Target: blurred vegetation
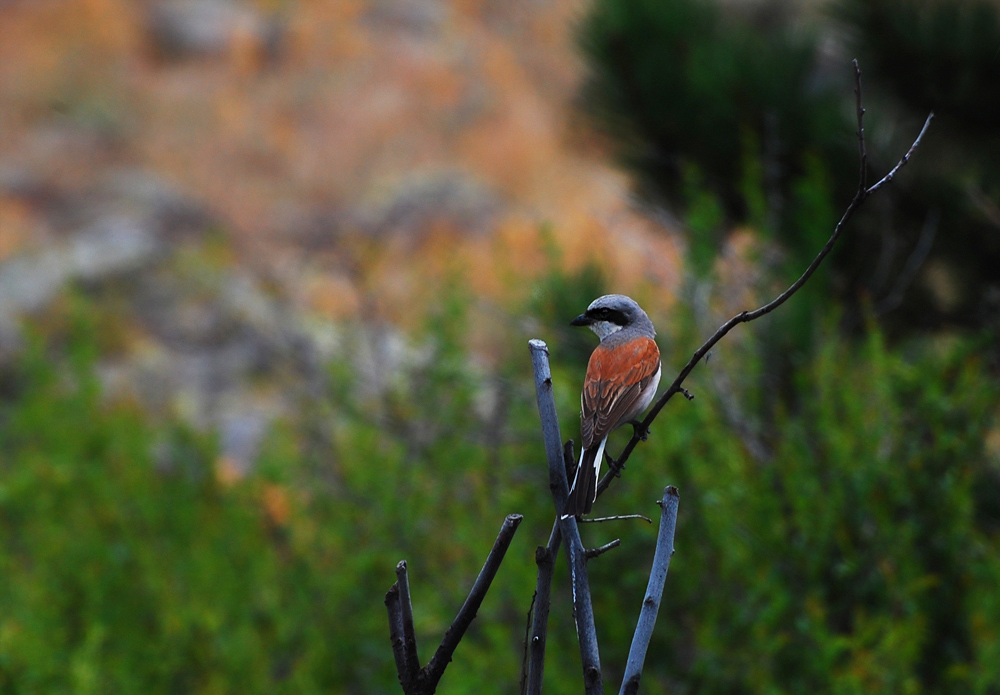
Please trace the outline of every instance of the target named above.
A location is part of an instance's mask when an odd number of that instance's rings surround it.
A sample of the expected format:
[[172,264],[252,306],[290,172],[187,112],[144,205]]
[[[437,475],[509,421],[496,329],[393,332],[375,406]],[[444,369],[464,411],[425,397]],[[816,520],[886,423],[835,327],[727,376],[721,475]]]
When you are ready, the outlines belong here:
[[[567,269],[549,231],[539,232],[549,268],[526,300],[503,306],[477,304],[460,273],[446,284],[409,339],[410,359],[378,389],[368,388],[347,358],[331,361],[315,393],[271,432],[255,467],[242,477],[227,472],[212,434],[148,415],[134,402],[109,400],[101,390],[101,360],[121,343],[87,287],[73,291],[32,328],[28,346],[0,375],[0,693],[398,693],[382,602],[399,558],[409,560],[418,642],[426,662],[464,598],[507,512],[526,516],[489,595],[442,681],[441,693],[511,693],[517,689],[525,622],[534,582],[534,548],[548,539],[552,512],[525,340],[537,336],[549,342],[564,438],[578,437],[579,384],[594,337],[565,325],[595,296],[611,288],[600,266]],[[978,104],[989,106],[988,74],[968,81],[926,80],[917,92],[899,77],[913,62],[894,69],[871,36],[915,41],[912,61],[926,60],[937,32],[919,30],[929,13],[950,17],[956,32],[992,31],[991,6],[879,1],[838,5],[837,16],[862,49],[863,67],[886,91],[868,88],[871,152],[876,169],[903,153],[928,105],[944,110],[943,124],[916,160],[847,235],[833,274],[825,268],[781,311],[734,332],[690,378],[696,401],[673,400],[600,505],[600,513],[657,513],[654,503],[667,483],[682,490],[675,556],[643,681],[643,693],[1000,693],[1000,430],[994,330],[987,307],[995,261],[987,214],[996,197],[992,126]],[[757,273],[748,294],[766,297],[789,281],[824,241],[856,182],[850,76],[823,77],[816,33],[792,31],[792,15],[778,8],[739,16],[707,3],[599,0],[582,33],[597,71],[586,93],[646,193],[673,208],[691,237],[687,255],[708,298],[678,304],[669,318],[647,304],[660,328],[665,372],[672,374],[704,339],[706,315],[727,309],[720,249],[737,226],[783,252],[747,254]],[[620,679],[651,562],[655,525],[585,526],[588,546],[622,537],[622,546],[590,564],[598,631],[608,687]],[[930,279],[914,285],[899,313],[878,308],[934,209],[941,229],[926,268],[943,263],[968,283],[956,304],[936,304]],[[546,693],[579,693],[580,670],[565,569],[557,566],[546,671]],[[473,347],[474,326],[507,327],[488,367]],[[989,37],[961,45],[956,60],[981,64]],[[344,355],[372,349],[363,331],[345,331]]]
[[[882,176],[906,150],[932,108],[939,116],[922,148],[919,160],[894,182],[891,193],[861,212],[835,254],[831,289],[849,308],[844,321],[857,330],[865,302],[873,303],[881,324],[894,335],[957,327],[1000,327],[1000,112],[998,105],[1000,7],[989,0],[840,0],[808,6],[776,0],[737,4],[696,0],[597,0],[580,29],[580,42],[591,70],[580,102],[609,137],[640,193],[686,217],[695,271],[706,272],[732,226],[750,224],[761,234],[778,240],[799,268],[816,253],[816,238],[804,218],[828,231],[856,189],[857,143],[850,57],[858,56],[863,72],[871,175]],[[897,287],[890,279],[908,276],[907,265],[918,262],[917,281]],[[815,194],[817,181],[825,182],[822,199],[802,195],[803,187]],[[933,241],[928,254],[923,251],[920,238],[928,233]],[[828,216],[815,216],[817,201]]]
[[[782,21],[781,11],[746,15],[731,7],[692,0],[606,0],[596,3],[581,29],[581,43],[592,70],[580,100],[614,138],[625,165],[636,174],[639,190],[654,200],[685,209],[704,210],[705,203],[690,193],[692,182],[718,201],[719,215],[698,215],[691,241],[699,258],[718,249],[723,219],[754,222],[792,242],[796,239],[790,219],[777,218],[782,200],[790,199],[795,182],[805,175],[812,157],[833,166],[851,162],[852,146],[850,123],[843,120],[834,84],[811,85],[819,48],[813,35],[796,33]],[[766,185],[766,197],[744,194],[748,177]]]
[[955,297],[947,303],[918,287],[908,306],[899,308],[906,321],[920,328],[934,328],[942,324],[987,327],[1000,336],[1000,110],[1000,6],[987,0],[878,0],[874,2],[844,0],[834,5],[834,14],[845,28],[850,47],[868,68],[867,74],[877,98],[872,109],[890,108],[896,126],[911,131],[931,108],[936,112],[935,137],[928,138],[925,165],[917,168],[911,181],[899,187],[892,210],[894,227],[919,229],[929,214],[940,214],[940,227],[929,262],[949,269]]
[[[533,547],[546,539],[552,514],[523,337],[514,334],[495,373],[472,369],[463,329],[473,308],[459,280],[430,315],[419,338],[436,357],[413,364],[382,394],[361,397],[350,368],[331,364],[326,396],[274,431],[254,472],[239,481],[218,475],[212,439],[171,422],[152,423],[132,404],[103,401],[95,374],[99,337],[86,298],[64,302],[58,330],[39,331],[31,346],[3,376],[0,441],[0,692],[211,693],[223,692],[396,692],[382,598],[399,558],[410,560],[419,644],[427,659],[473,581],[505,513],[518,510],[526,518],[477,620],[441,683],[443,693],[510,693],[516,688],[525,618],[534,581]],[[708,376],[725,365],[725,349],[690,384],[698,400],[671,403],[600,511],[656,513],[653,502],[666,482],[683,491],[677,545],[664,609],[644,679],[644,692],[996,692],[1000,607],[992,589],[1000,579],[1000,511],[995,380],[985,379],[976,341],[957,339],[890,350],[875,329],[860,345],[824,331],[816,354],[795,373],[801,406],[777,411],[773,456],[764,462],[751,456],[725,418]],[[624,546],[591,565],[598,629],[609,683],[621,675],[655,540],[654,526],[586,527],[588,545],[622,536]],[[548,693],[577,693],[579,667],[564,569],[557,573],[546,679]],[[553,346],[556,386],[565,437],[577,432],[576,396],[581,368],[569,343],[545,331]],[[698,340],[690,311],[680,312],[663,344],[666,368],[684,360]],[[539,306],[559,305],[592,288],[593,276],[561,273],[546,285],[563,296],[534,297]]]

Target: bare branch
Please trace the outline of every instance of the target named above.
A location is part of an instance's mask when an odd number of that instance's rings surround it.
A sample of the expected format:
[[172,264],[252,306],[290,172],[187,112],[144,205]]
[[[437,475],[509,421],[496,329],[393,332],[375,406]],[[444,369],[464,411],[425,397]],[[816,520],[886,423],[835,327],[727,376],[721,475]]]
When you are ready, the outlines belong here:
[[860,161],[859,184],[859,189],[864,190],[867,185],[867,158],[866,145],[864,136],[863,119],[865,112],[862,103],[861,76],[861,71],[857,60],[852,60],[855,76],[856,113],[857,121],[857,135],[859,143],[859,157]]
[[641,519],[651,524],[653,522],[650,518],[640,514],[628,514],[624,515],[618,515],[602,517],[584,517],[578,519],[578,523],[600,523],[620,520],[635,519]]
[[932,111],[927,117],[917,137],[908,150],[890,172],[875,184],[867,189],[865,192],[866,197],[878,191],[884,185],[892,181],[897,172],[908,162],[921,142],[934,116]]
[[566,548],[572,583],[574,614],[581,654],[586,695],[602,695],[603,686],[599,652],[586,564],[586,552],[581,542],[575,516],[559,516],[559,523],[562,536],[567,539]]
[[403,650],[405,671],[400,673],[400,679],[405,693],[408,683],[413,683],[417,678],[420,667],[419,662],[413,621],[412,606],[409,587],[406,561],[402,560],[397,565],[396,570],[400,612],[403,642]]
[[385,598],[385,604],[387,608],[390,630],[390,640],[396,665],[398,678],[404,692],[408,695],[412,692],[412,683],[407,679],[409,671],[407,662],[401,605],[400,600],[398,583],[394,583],[387,592]]
[[615,539],[597,548],[587,549],[585,552],[585,559],[589,561],[621,545],[621,539]]
[[544,341],[533,339],[529,343],[536,388],[536,395],[549,471],[550,489],[553,495],[557,514],[561,515],[568,495],[568,484],[564,460],[563,447],[555,406],[547,346]]
[[[533,595],[527,613],[526,624],[523,647],[521,676],[519,693],[522,695],[526,694],[529,669],[529,663],[528,661],[531,630],[534,618],[534,612],[535,604],[538,593],[537,590]],[[540,546],[536,550],[536,563],[538,560],[538,553],[546,549]]]
[[[907,163],[919,145],[930,124],[934,114],[929,114],[921,130],[909,149],[889,173],[874,185],[866,188],[867,176],[867,156],[864,138],[863,121],[864,110],[861,99],[861,73],[855,61],[855,82],[856,88],[859,149],[861,164],[858,188],[855,195],[837,223],[830,237],[822,249],[798,279],[771,301],[752,311],[744,311],[725,322],[694,354],[675,379],[655,403],[640,426],[646,431],[672,396],[683,391],[681,385],[694,368],[716,344],[737,325],[755,320],[778,308],[796,293],[810,278],[832,249],[847,222],[869,197],[892,179],[898,170]],[[618,476],[641,437],[634,434],[598,485],[597,490],[598,496],[610,485],[613,478]]]
[[467,598],[452,624],[448,629],[436,652],[420,675],[424,686],[424,692],[433,693],[457,646],[475,617],[503,560],[504,556],[523,517],[519,514],[510,514],[506,518],[495,542]]
[[[526,676],[521,691],[527,695],[540,695],[542,688],[545,652],[547,637],[547,623],[551,602],[551,587],[555,561],[562,538],[557,516],[547,546],[536,548],[536,564],[538,568],[534,598],[535,610],[533,614],[530,629],[530,636],[526,645],[528,659],[523,666]],[[564,480],[568,480],[575,458],[573,444],[573,440],[567,440],[562,448],[563,460]],[[550,486],[554,494],[556,489],[565,489],[550,468]],[[539,362],[535,367],[536,376],[547,373],[548,365],[546,360],[544,365]],[[553,447],[561,438],[557,429],[552,441]],[[543,385],[550,386],[551,381],[546,382],[543,377]],[[551,417],[555,418],[554,401]],[[557,500],[557,514],[561,506]],[[536,348],[542,350],[544,342]],[[543,406],[540,402],[539,408],[542,413]],[[530,349],[535,350],[536,346],[532,344]],[[547,402],[543,408],[549,408]]]
[[671,558],[674,552],[673,545],[679,499],[677,488],[669,485],[664,491],[662,499],[658,503],[662,508],[661,519],[650,577],[628,658],[620,695],[635,695],[638,691],[644,661],[655,623]]
[[412,617],[406,562],[402,560],[396,567],[397,580],[386,594],[385,601],[389,613],[390,637],[400,683],[406,695],[432,695],[457,646],[475,617],[503,560],[504,556],[523,517],[518,514],[510,514],[506,518],[483,567],[463,605],[428,665],[419,670]]
[[[599,653],[586,565],[586,558],[575,517],[561,517],[568,491],[564,454],[555,406],[547,346],[542,340],[530,340],[529,344],[535,379],[537,399],[549,469],[550,485],[555,505],[559,530],[565,542],[572,583],[574,612],[584,674],[585,692],[589,695],[597,695],[603,692],[603,687]],[[529,682],[536,680],[529,673]],[[541,681],[539,672],[538,687]]]
[[553,526],[547,546],[536,548],[536,564],[538,568],[535,593],[535,610],[533,616],[528,647],[529,660],[527,666],[527,686],[525,692],[529,695],[541,695],[547,632],[547,623],[551,602],[550,596],[555,560],[561,541],[561,532],[557,521]]
[[[528,695],[535,695],[541,692],[547,629],[547,620],[550,604],[550,593],[555,554],[562,537],[562,527],[558,520],[568,496],[567,461],[573,457],[566,454],[561,437],[553,392],[547,345],[542,340],[530,340],[529,345],[536,387],[536,394],[549,472],[549,486],[554,502],[557,520],[554,525],[544,559],[544,563],[538,563],[538,576],[536,580],[536,612],[532,631],[528,686]],[[577,531],[577,541],[582,545]]]

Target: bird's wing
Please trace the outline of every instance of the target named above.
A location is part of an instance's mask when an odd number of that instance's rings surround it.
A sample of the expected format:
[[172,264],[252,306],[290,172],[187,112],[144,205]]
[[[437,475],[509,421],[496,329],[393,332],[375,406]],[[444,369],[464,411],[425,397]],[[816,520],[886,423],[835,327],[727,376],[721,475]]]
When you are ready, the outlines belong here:
[[583,448],[588,448],[604,439],[634,407],[640,395],[660,368],[660,355],[657,345],[651,338],[641,337],[614,347],[598,346],[591,355],[581,397],[582,402],[581,431]]

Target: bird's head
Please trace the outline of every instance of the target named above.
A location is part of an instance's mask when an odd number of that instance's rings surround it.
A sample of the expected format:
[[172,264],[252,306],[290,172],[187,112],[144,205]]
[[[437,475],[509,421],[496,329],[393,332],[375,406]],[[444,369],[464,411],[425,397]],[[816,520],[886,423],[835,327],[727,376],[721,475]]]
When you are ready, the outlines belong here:
[[571,321],[572,326],[588,326],[602,339],[618,331],[631,326],[638,326],[647,327],[654,335],[655,332],[647,315],[637,303],[627,296],[616,294],[609,294],[596,299],[590,304],[585,312]]

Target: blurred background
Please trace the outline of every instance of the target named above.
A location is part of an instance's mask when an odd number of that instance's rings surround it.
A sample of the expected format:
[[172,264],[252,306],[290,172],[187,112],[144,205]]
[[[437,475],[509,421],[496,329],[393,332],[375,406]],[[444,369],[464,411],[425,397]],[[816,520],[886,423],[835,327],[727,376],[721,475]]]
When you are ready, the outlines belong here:
[[[668,483],[682,491],[675,555],[643,681],[643,693],[1000,693],[1000,4],[991,0],[0,0],[0,693],[398,693],[383,599],[398,559],[408,559],[421,658],[426,662],[466,595],[507,513],[526,515],[500,572],[439,693],[517,693],[536,546],[546,542],[553,515],[525,340],[537,336],[550,344],[563,436],[578,438],[579,387],[594,337],[567,325],[598,294],[632,294],[655,319],[667,377],[731,314],[765,302],[795,279],[825,241],[858,186],[852,57],[863,66],[871,184],[904,154],[931,108],[938,114],[914,160],[854,218],[827,264],[785,307],[729,335],[686,382],[697,398],[671,402],[595,512],[658,514],[654,502]],[[606,683],[618,685],[651,563],[656,527],[633,521],[583,527],[590,547],[621,537],[623,546],[589,565]],[[547,693],[578,693],[581,673],[565,569],[557,569],[546,670]]]

